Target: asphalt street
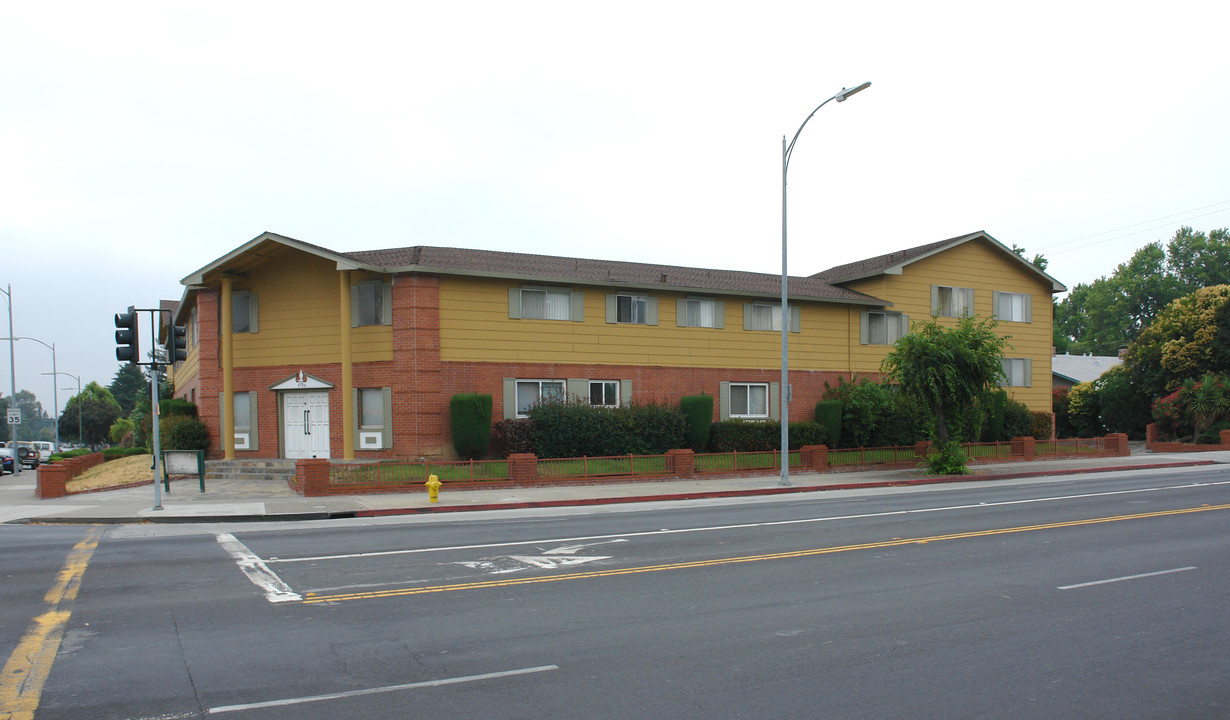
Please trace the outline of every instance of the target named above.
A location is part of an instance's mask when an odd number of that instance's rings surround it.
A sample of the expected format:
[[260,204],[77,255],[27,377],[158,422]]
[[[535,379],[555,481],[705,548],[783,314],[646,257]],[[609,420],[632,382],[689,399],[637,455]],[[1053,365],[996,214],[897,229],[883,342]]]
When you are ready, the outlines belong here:
[[[54,606],[65,621],[32,712],[40,718],[513,718],[776,717],[963,718],[1222,718],[1230,716],[1230,570],[1227,566],[1230,473],[1222,466],[961,485],[831,492],[822,494],[299,523],[81,527],[1,526],[0,650],[35,682],[39,668],[24,667],[14,648],[36,648],[29,635],[56,584],[79,571],[80,592]],[[0,708],[13,701],[0,684]]]

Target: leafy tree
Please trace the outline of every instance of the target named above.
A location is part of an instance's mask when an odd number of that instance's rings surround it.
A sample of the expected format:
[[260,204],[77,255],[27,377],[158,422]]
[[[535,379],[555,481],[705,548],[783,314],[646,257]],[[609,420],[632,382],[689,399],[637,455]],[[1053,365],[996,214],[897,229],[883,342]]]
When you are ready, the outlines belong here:
[[1164,308],[1156,319],[1129,347],[1124,356],[1124,364],[1129,370],[1133,384],[1148,398],[1156,398],[1177,387],[1184,379],[1197,377],[1209,372],[1226,372],[1222,350],[1225,338],[1219,338],[1219,325],[1223,322],[1230,294],[1230,285],[1219,285],[1198,290],[1175,300]]
[[70,399],[59,419],[61,437],[77,436],[80,420],[81,434],[78,441],[91,446],[97,445],[109,437],[110,428],[119,417],[121,409],[109,390],[95,382],[90,382],[81,392]]
[[128,417],[131,413],[136,402],[142,397],[148,397],[150,391],[148,381],[140,367],[129,363],[125,363],[120,366],[108,388],[121,409],[121,417]]
[[1197,289],[1230,282],[1230,233],[1225,228],[1212,231],[1207,235],[1184,225],[1165,246],[1160,242],[1151,243],[1137,250],[1128,262],[1119,264],[1110,277],[1102,277],[1089,284],[1077,284],[1056,308],[1055,322],[1059,334],[1073,341],[1072,350],[1103,355],[1112,355],[1136,338],[1170,302]]
[[949,421],[999,385],[1003,378],[1002,361],[1007,339],[994,333],[995,321],[967,317],[959,318],[954,328],[941,325],[936,318],[915,324],[910,333],[899,339],[882,363],[882,371],[900,387],[902,393],[917,400],[932,411],[935,421],[935,439],[942,448],[952,443]]

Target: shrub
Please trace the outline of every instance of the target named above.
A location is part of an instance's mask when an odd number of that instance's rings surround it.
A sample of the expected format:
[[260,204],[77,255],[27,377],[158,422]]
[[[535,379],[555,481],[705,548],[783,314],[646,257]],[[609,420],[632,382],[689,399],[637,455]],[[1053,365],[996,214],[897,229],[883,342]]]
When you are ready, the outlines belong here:
[[1031,425],[1031,430],[1030,435],[1039,440],[1046,440],[1053,437],[1053,421],[1050,413],[1039,411],[1030,411]]
[[750,452],[771,451],[780,449],[780,424],[775,420],[753,421],[738,419],[719,421],[712,425],[710,440],[710,451],[718,453],[731,452]]
[[1105,433],[1100,420],[1100,409],[1097,392],[1092,382],[1082,382],[1072,387],[1068,392],[1069,406],[1069,418],[1076,436],[1086,438],[1101,436]]
[[680,403],[680,411],[685,418],[686,426],[686,444],[695,452],[704,452],[708,446],[713,414],[713,397],[705,395],[697,396],[682,396]]
[[1210,427],[1230,412],[1230,394],[1227,390],[1225,378],[1207,372],[1198,382],[1190,378],[1185,380],[1181,388],[1180,398],[1183,404],[1185,412],[1192,425],[1193,435],[1199,437]]
[[627,455],[662,454],[667,450],[683,447],[686,440],[686,421],[678,409],[655,405],[634,405],[615,408],[597,407],[582,403],[557,403],[538,404],[529,410],[529,417],[533,422],[530,434],[534,454],[544,458]]
[[1152,417],[1164,436],[1170,438],[1177,438],[1190,432],[1180,397],[1182,390],[1178,389],[1154,401],[1152,408]]
[[134,427],[134,423],[129,419],[122,418],[117,420],[111,427],[108,434],[113,444],[118,445],[125,442],[130,446],[132,445],[132,435]]
[[159,442],[161,450],[208,450],[209,442],[208,431],[204,423],[187,415],[170,415],[161,419],[160,424]]
[[459,457],[469,460],[483,457],[486,453],[490,442],[493,400],[490,394],[456,394],[450,400],[450,414],[453,445]]
[[638,404],[609,410],[617,416],[626,415],[627,435],[622,446],[615,446],[610,454],[665,454],[668,450],[686,447],[688,427],[686,417],[676,409],[654,404]]
[[519,418],[517,419],[506,419],[496,422],[492,428],[491,447],[494,454],[499,457],[505,458],[512,454],[521,454],[534,452],[532,441],[533,422],[527,418]]
[[1119,365],[1103,373],[1095,382],[1101,414],[1101,423],[1107,432],[1126,433],[1133,439],[1144,439],[1146,426],[1150,421],[1150,403],[1148,395],[1133,381],[1126,366]]
[[1201,434],[1195,441],[1200,444],[1220,444],[1220,432],[1230,428],[1230,422],[1223,421],[1215,424]]
[[[121,448],[114,447],[108,448],[101,451],[105,462],[125,457],[137,455],[149,454],[150,451],[144,447],[135,447]],[[90,454],[88,450],[81,454]],[[69,451],[73,454],[77,451]],[[64,456],[68,456],[67,452]]]
[[[734,419],[714,423],[710,440],[711,452],[766,452],[781,450],[781,426],[778,420],[753,421]],[[790,450],[797,450],[804,446],[820,444],[822,435],[820,426],[813,421],[791,421],[788,431],[788,445]]]
[[[1016,437],[1030,436],[1036,437],[1033,414],[1024,403],[1014,400],[1007,400],[1004,406],[1003,429],[1003,439],[1010,439]],[[1041,413],[1046,419],[1047,430],[1044,438],[1050,438],[1050,423],[1049,414]]]
[[1006,392],[1001,389],[990,392],[986,399],[987,406],[984,418],[982,438],[984,442],[997,442],[1013,436],[1005,432],[1005,418],[1008,401]]
[[1069,415],[1069,388],[1065,387],[1053,388],[1052,395],[1052,411],[1055,416],[1055,435],[1059,438],[1066,438],[1074,436],[1074,430]]
[[160,414],[164,420],[169,416],[176,415],[186,416],[195,419],[199,417],[197,405],[187,400],[180,398],[167,398],[159,401]]
[[951,441],[947,443],[936,443],[932,445],[926,459],[928,475],[959,475],[968,474],[967,459],[966,454],[957,441]]
[[838,400],[822,400],[815,405],[815,420],[821,430],[821,442],[831,448],[837,448],[841,438],[842,422],[842,403]]
[[865,447],[875,445],[874,440],[885,417],[889,415],[892,405],[892,392],[887,386],[865,379],[848,382],[843,378],[835,388],[827,386],[823,399],[840,401],[842,409],[840,428],[841,432],[837,447]]

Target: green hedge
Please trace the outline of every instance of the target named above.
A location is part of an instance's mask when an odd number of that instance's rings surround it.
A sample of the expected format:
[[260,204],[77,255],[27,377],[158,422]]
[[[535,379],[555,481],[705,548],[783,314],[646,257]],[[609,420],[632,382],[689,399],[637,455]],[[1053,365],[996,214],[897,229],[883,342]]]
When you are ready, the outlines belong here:
[[455,394],[450,401],[450,414],[453,444],[458,456],[464,459],[482,458],[486,455],[490,441],[493,401],[492,396],[488,394],[467,394]]
[[680,410],[684,417],[687,424],[687,446],[697,453],[704,452],[708,446],[712,424],[713,412],[713,396],[705,395],[697,396],[682,396],[680,404]]
[[168,398],[159,400],[159,407],[161,416],[164,421],[169,416],[176,415],[189,417],[195,419],[199,417],[196,404],[181,398]]
[[[105,461],[109,461],[129,456],[149,454],[149,449],[142,447],[131,447],[127,448],[117,447],[103,449],[102,454]],[[90,454],[91,451],[86,450],[83,454]],[[69,455],[66,452],[65,456]]]
[[616,408],[596,407],[581,403],[542,403],[529,410],[531,451],[543,458],[595,457],[599,456],[664,454],[667,450],[685,447],[686,421],[677,409],[654,405],[635,405]]
[[[778,420],[749,421],[736,419],[723,421],[713,424],[710,439],[710,451],[715,453],[732,452],[759,452],[781,450],[781,426]],[[791,421],[789,428],[788,446],[790,450],[797,450],[804,446],[821,444],[823,435],[820,425],[813,421]]]
[[206,450],[209,446],[209,436],[207,428],[204,423],[187,415],[178,414],[162,417],[159,424],[159,444],[161,450]]
[[822,400],[816,404],[814,415],[816,422],[821,428],[822,443],[831,448],[838,448],[841,437],[842,423],[842,403],[838,400]]

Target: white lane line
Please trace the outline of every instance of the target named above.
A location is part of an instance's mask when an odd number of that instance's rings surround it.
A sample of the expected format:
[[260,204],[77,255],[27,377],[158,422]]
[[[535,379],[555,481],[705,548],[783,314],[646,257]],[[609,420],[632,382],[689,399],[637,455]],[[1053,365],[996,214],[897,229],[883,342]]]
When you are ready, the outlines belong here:
[[1198,569],[1194,566],[1185,567],[1139,574],[1094,581],[1063,586],[1060,586],[1056,589],[1065,590],[1086,587],[1131,580],[1187,571]]
[[293,705],[325,700],[355,697],[413,689],[434,687],[550,671],[560,669],[556,664],[505,671],[428,681],[303,697],[253,703],[232,705],[209,708],[206,712],[211,715],[246,710]]
[[286,558],[270,558],[266,562],[270,564],[327,561],[448,551],[467,550],[591,541],[754,528],[885,517],[986,508],[1142,493],[1199,488],[1230,484],[1230,480],[1205,483],[1190,483],[1181,485],[1123,490],[994,502],[981,502],[972,504],[846,515],[678,529],[671,529],[613,534],[478,544],[365,552],[333,555]]
[[266,565],[264,561],[253,553],[230,533],[217,533],[216,540],[234,559],[243,573],[259,588],[264,591],[265,597],[271,603],[289,602],[301,600],[301,596],[296,593],[273,572]]

